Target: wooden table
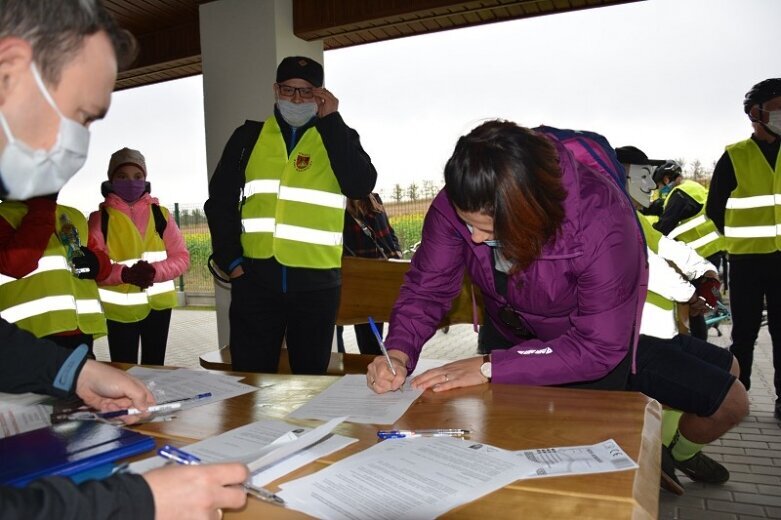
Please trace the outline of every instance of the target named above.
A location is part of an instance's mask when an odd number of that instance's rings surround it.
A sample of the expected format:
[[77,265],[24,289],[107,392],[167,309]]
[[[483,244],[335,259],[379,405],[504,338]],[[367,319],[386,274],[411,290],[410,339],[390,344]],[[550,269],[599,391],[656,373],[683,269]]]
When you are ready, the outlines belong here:
[[[657,517],[659,490],[661,405],[639,393],[568,389],[492,384],[454,390],[439,395],[427,390],[394,426],[401,428],[451,427],[469,429],[473,440],[512,450],[594,444],[612,438],[640,465],[639,470],[573,477],[558,477],[518,481],[478,500],[448,512],[444,517],[453,519],[486,518],[648,519]],[[300,376],[280,374],[241,374],[246,376],[244,382],[259,387],[256,392],[182,412],[175,421],[142,425],[140,429],[163,440],[187,443],[206,438],[263,418],[282,418],[336,381],[338,376]],[[360,439],[357,443],[307,466],[273,483],[268,487],[277,491],[279,483],[314,472],[376,443],[377,426],[345,423],[336,428],[336,433]],[[250,498],[244,510],[225,513],[226,519],[273,518],[304,518],[303,514],[264,503]],[[315,426],[321,421],[289,420],[296,424]]]

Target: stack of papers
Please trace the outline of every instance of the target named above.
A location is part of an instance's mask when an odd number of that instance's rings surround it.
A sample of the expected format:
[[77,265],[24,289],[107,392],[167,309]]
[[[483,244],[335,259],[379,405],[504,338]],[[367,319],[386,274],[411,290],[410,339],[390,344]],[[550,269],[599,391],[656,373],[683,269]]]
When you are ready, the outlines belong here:
[[[261,420],[190,445],[184,448],[188,453],[198,456],[204,463],[238,461],[247,464],[252,474],[252,483],[257,486],[263,486],[307,464],[358,441],[354,439],[330,433],[334,428],[344,420],[342,416],[314,429],[294,425],[278,420]],[[167,459],[157,456],[131,464],[129,468],[131,472],[142,473],[164,465]]]
[[281,485],[282,491],[277,494],[286,501],[287,506],[318,518],[331,519],[383,519],[392,520],[408,518],[420,519],[435,518],[456,507],[474,500],[520,479],[559,475],[595,473],[633,469],[637,466],[612,439],[593,446],[529,450],[515,452],[468,440],[447,437],[422,437],[388,440],[380,443],[311,475]]
[[52,406],[47,404],[41,404],[45,401],[51,401],[49,397],[32,393],[18,394],[12,394],[0,393],[0,438],[4,438],[45,427],[51,424],[50,416],[52,412]]

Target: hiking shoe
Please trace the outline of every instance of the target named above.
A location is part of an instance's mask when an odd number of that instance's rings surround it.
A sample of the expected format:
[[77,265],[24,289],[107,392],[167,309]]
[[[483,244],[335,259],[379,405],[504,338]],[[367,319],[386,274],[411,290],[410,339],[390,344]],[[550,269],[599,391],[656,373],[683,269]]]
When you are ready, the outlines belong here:
[[683,461],[673,460],[674,466],[685,474],[694,481],[713,484],[720,484],[729,480],[730,476],[729,471],[722,465],[706,455],[699,451],[694,457]]
[[684,494],[684,489],[680,482],[675,474],[675,463],[668,447],[662,446],[661,469],[661,480],[660,484],[662,488],[674,494],[679,496]]

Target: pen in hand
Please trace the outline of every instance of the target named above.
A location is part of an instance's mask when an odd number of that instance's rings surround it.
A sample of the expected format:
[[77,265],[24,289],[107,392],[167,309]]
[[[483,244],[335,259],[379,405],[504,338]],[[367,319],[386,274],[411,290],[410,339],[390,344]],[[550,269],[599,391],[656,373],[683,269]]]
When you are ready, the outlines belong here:
[[[185,451],[170,445],[165,445],[158,450],[158,454],[162,457],[177,464],[188,465],[201,465],[201,459],[194,455]],[[246,493],[258,499],[280,505],[284,505],[286,501],[274,493],[262,487],[253,485],[249,480],[241,483]]]
[[381,335],[372,317],[368,317],[369,324],[377,340],[382,353],[385,358],[391,373],[395,376],[397,375],[396,371],[392,363],[389,355],[384,343]]
[[[157,413],[174,411],[180,409],[184,403],[207,398],[212,396],[212,392],[207,392],[191,397],[169,401],[151,406],[145,411],[148,413]],[[99,413],[98,416],[103,419],[111,419],[127,415],[137,415],[143,413],[142,411],[136,408],[128,408],[130,409],[125,409],[108,412]]]

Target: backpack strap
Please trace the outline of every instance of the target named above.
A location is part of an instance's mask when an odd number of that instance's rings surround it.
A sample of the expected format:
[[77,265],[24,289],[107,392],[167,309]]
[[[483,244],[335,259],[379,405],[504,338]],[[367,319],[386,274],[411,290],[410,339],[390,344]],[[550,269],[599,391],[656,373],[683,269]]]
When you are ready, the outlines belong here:
[[104,242],[107,242],[108,235],[108,231],[109,213],[105,207],[100,207],[101,219],[101,229],[104,238]]
[[[167,224],[167,220],[159,204],[152,204],[151,209],[155,224],[155,230],[162,240]],[[101,215],[101,230],[105,241],[107,241],[108,234],[109,213],[105,207],[101,207],[100,211]]]
[[167,221],[165,216],[159,204],[152,204],[151,209],[155,224],[155,229],[157,233],[162,240],[163,234],[167,226]]

